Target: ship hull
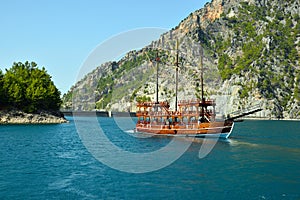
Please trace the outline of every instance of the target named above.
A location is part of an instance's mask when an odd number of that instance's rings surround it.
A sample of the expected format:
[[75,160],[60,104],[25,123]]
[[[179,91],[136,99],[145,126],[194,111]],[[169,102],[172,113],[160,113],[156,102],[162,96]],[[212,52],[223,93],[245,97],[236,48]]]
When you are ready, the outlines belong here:
[[228,138],[233,130],[234,124],[233,122],[229,124],[227,124],[223,122],[215,122],[211,123],[204,123],[199,125],[179,126],[173,126],[157,125],[143,124],[137,125],[136,129],[136,132],[146,133],[156,135],[164,135],[168,136],[185,137],[203,137],[224,138]]

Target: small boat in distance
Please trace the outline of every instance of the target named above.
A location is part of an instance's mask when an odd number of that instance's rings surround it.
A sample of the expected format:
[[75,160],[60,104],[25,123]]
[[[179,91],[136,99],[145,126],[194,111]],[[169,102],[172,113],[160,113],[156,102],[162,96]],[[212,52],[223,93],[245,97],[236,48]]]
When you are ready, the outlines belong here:
[[137,132],[147,133],[157,135],[178,136],[205,137],[228,138],[233,130],[234,124],[234,120],[230,119],[221,120],[217,120],[215,109],[216,104],[214,100],[206,100],[204,96],[203,79],[203,67],[202,54],[200,59],[201,75],[201,99],[182,100],[180,101],[177,100],[178,86],[178,42],[177,44],[176,69],[175,110],[171,110],[168,102],[158,100],[158,61],[160,60],[157,53],[156,60],[157,69],[156,84],[156,102],[138,102],[136,115],[138,119],[135,130]]

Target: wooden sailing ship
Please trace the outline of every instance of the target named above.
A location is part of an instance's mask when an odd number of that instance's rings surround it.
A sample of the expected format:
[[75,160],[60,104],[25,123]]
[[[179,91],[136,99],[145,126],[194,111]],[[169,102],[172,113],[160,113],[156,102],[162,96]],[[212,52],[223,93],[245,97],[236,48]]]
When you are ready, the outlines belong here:
[[[139,110],[137,113],[138,121],[136,125],[136,131],[146,133],[177,136],[216,137],[228,138],[232,131],[234,124],[233,120],[217,121],[215,119],[215,114],[213,110],[208,110],[208,106],[214,106],[216,103],[212,100],[202,101],[198,99],[187,101],[179,101],[178,105],[179,109],[178,111],[174,111],[170,110],[168,102],[146,102],[138,103],[137,106]],[[202,112],[202,107],[204,109]]]
[[157,67],[156,94],[156,102],[137,102],[137,110],[136,114],[138,119],[136,126],[135,131],[144,133],[148,133],[158,135],[183,136],[206,137],[215,137],[228,138],[230,135],[234,126],[234,119],[216,120],[216,113],[215,108],[216,104],[214,100],[206,100],[204,96],[203,79],[203,67],[202,54],[200,63],[201,71],[201,99],[182,100],[180,101],[177,100],[178,86],[178,44],[177,44],[176,67],[176,79],[175,110],[171,110],[168,102],[158,100],[158,64],[159,58],[157,53],[156,62]]

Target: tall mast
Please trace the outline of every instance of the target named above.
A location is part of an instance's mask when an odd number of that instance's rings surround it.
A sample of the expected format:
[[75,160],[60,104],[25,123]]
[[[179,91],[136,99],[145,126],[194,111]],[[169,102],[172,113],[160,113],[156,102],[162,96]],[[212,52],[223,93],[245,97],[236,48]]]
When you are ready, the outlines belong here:
[[200,52],[201,50],[200,55],[201,53],[200,57],[200,61],[201,75],[201,97],[202,101],[206,100],[204,98],[204,85],[203,81],[204,83],[203,78],[204,80],[203,75],[203,50],[201,46]]
[[158,56],[158,50],[156,56],[156,57],[155,61],[156,59],[156,71],[157,69],[156,74],[156,104],[160,103],[159,102],[158,97],[159,90],[158,92],[159,88],[158,83],[158,78],[159,74],[158,76],[159,70],[159,62],[160,58]]
[[203,75],[203,50],[201,45],[200,50],[200,61],[201,77],[201,121],[204,121],[204,107],[205,101],[204,94],[204,90]]
[[[203,72],[204,74],[203,69],[203,49],[201,45],[201,41],[199,31],[198,33],[198,39],[200,43],[200,61],[201,77],[201,118],[201,122],[204,122],[205,121],[204,114],[204,108],[205,102],[204,93]],[[200,22],[200,18],[201,17],[197,16],[196,22],[198,26],[198,30],[201,30]]]
[[175,79],[176,84],[176,88],[175,92],[176,90],[175,95],[176,93],[175,98],[175,111],[177,111],[178,107],[178,78],[179,62],[178,47],[179,46],[178,42],[178,38],[176,41],[176,64],[175,62],[176,66],[176,81]]

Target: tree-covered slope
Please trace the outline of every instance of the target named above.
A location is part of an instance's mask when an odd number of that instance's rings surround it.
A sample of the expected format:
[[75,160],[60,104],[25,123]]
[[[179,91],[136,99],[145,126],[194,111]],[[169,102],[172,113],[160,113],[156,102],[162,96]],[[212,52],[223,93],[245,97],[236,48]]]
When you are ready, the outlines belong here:
[[[209,48],[212,52],[216,52],[218,63],[218,68],[223,80],[229,80],[236,85],[240,85],[239,98],[247,100],[253,96],[255,91],[259,91],[259,94],[268,101],[273,101],[276,108],[272,114],[278,117],[282,117],[285,111],[285,117],[295,118],[299,117],[299,111],[300,91],[299,84],[300,80],[299,55],[300,20],[299,11],[299,1],[293,0],[288,1],[263,1],[243,2],[228,9],[222,13],[221,17],[206,29],[206,34],[211,38]],[[212,32],[216,25],[219,25],[224,31]]]

